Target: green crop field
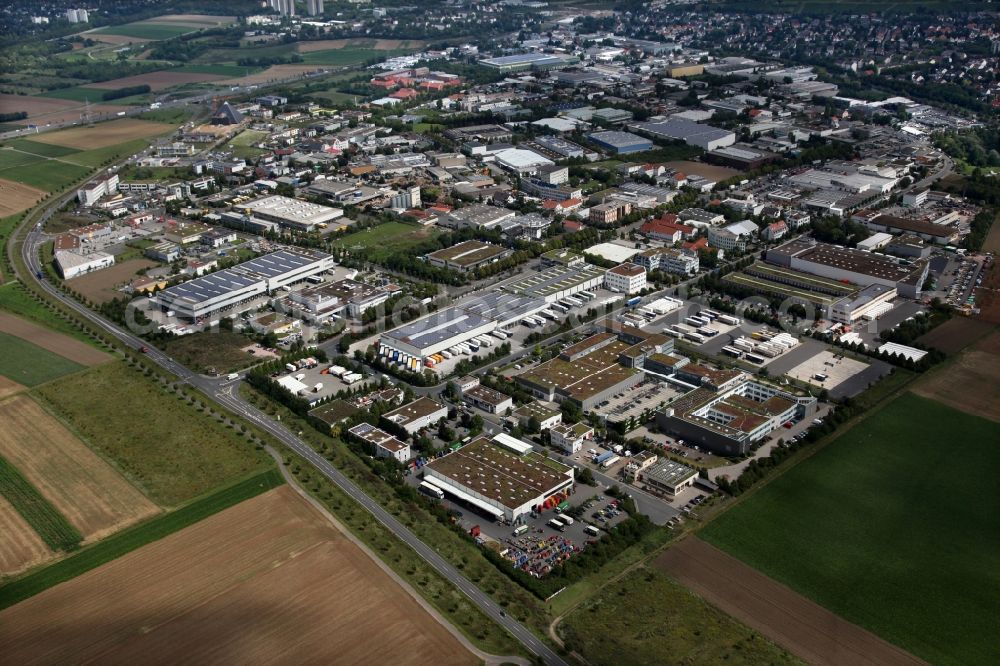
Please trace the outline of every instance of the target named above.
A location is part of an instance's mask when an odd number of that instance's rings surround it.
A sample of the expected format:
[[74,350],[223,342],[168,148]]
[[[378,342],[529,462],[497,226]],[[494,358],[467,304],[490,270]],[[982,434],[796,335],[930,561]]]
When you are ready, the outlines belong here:
[[418,244],[436,236],[440,233],[437,229],[421,227],[398,222],[389,222],[374,227],[349,234],[335,241],[334,245],[351,250],[364,249],[375,261],[392,253]]
[[595,666],[625,664],[794,664],[799,661],[750,629],[737,622],[652,568],[641,567],[608,586],[595,597],[566,616],[558,629],[568,648],[587,656],[587,661]]
[[198,30],[189,26],[158,23],[135,22],[121,25],[107,27],[98,29],[92,32],[99,34],[115,35],[150,40],[164,40]]
[[50,192],[58,191],[81,179],[90,172],[90,168],[51,159],[39,158],[35,162],[21,166],[4,168],[0,165],[0,178],[18,182]]
[[56,414],[72,425],[88,444],[114,463],[119,470],[156,502],[164,506],[175,506],[214,489],[224,483],[269,466],[269,459],[233,430],[225,427],[176,396],[167,392],[137,371],[119,362],[105,364],[39,388],[37,393]]
[[261,67],[251,67],[235,65],[205,64],[192,64],[170,70],[176,72],[182,72],[202,74],[211,74],[230,77],[239,77],[248,75],[261,70]]
[[150,143],[145,139],[134,139],[121,143],[80,152],[61,158],[65,161],[88,167],[98,167],[110,160],[115,160],[123,156],[137,153],[145,148]]
[[57,158],[67,156],[81,151],[77,149],[68,147],[39,142],[24,138],[3,140],[3,145],[8,146],[20,151],[43,157],[52,158]]
[[85,548],[58,562],[0,586],[0,609],[6,608],[58,584],[71,579],[119,557],[180,530],[239,503],[282,485],[284,481],[279,472],[272,468],[197,499],[174,511],[158,515],[144,522],[124,530]]
[[43,97],[62,99],[81,102],[81,103],[89,101],[92,104],[114,103],[120,100],[113,100],[109,102],[102,101],[102,96],[107,90],[92,88],[88,88],[80,86],[50,90],[38,96]]
[[82,366],[15,336],[0,332],[0,374],[23,385],[36,386],[82,369]]
[[51,549],[69,551],[77,548],[83,537],[53,505],[45,499],[33,485],[5,458],[0,457],[0,493]]
[[359,64],[374,59],[385,59],[413,52],[414,49],[401,49],[379,50],[364,48],[346,47],[342,48],[310,52],[301,54],[303,59],[304,63],[321,65],[342,66]]
[[0,171],[22,167],[33,164],[48,158],[46,158],[12,149],[6,148],[0,149]]
[[747,500],[719,517],[700,533],[703,538],[835,612],[934,664],[995,664],[995,619],[1000,616],[1000,488],[996,474],[1000,461],[996,424],[908,393],[883,407],[808,459],[766,485]]

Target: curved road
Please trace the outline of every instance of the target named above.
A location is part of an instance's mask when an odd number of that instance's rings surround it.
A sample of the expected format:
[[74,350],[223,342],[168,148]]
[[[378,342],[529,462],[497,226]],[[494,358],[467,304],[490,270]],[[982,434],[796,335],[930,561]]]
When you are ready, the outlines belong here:
[[[462,592],[485,614],[512,634],[530,653],[539,657],[548,665],[565,666],[566,662],[532,632],[515,620],[430,546],[421,541],[415,534],[287,428],[258,410],[240,397],[237,390],[238,382],[205,377],[197,374],[140,338],[124,330],[70,298],[39,276],[43,270],[38,258],[38,249],[46,239],[41,230],[44,223],[65,199],[60,199],[50,205],[29,232],[22,244],[21,255],[32,277],[46,292],[132,349],[148,347],[147,357],[182,380],[203,391],[211,400],[243,417],[269,433],[312,464],[315,469],[368,511],[389,530],[408,545],[431,566]],[[15,242],[13,236],[9,252],[13,255]]]

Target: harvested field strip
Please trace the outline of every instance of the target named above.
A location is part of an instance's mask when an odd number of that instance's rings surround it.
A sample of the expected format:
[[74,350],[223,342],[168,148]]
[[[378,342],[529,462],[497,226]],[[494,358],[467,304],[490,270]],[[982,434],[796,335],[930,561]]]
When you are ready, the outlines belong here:
[[714,547],[694,537],[688,537],[665,552],[656,562],[657,566],[707,600],[739,620],[749,625],[812,664],[835,666],[839,664],[923,664],[920,660],[863,629],[848,622]]
[[[995,332],[964,351],[949,364],[934,369],[916,381],[911,390],[918,395],[935,400],[967,414],[984,417],[1000,423],[1000,392],[997,387],[1000,373],[1000,332]],[[971,323],[984,324],[975,320],[962,320]]]
[[27,388],[2,376],[0,376],[0,399],[2,399]]
[[52,558],[54,553],[6,499],[0,496],[0,535],[4,536],[0,540],[0,581],[3,577],[17,574]]
[[25,340],[30,340],[32,344],[57,354],[71,361],[86,366],[92,366],[110,360],[108,355],[76,339],[72,338],[12,315],[0,311],[0,332],[11,334]]
[[282,485],[284,482],[278,470],[270,469],[196,500],[174,511],[161,515],[122,531],[90,546],[48,567],[12,581],[0,587],[0,609],[6,608],[58,584],[64,582],[195,523],[250,498]]
[[49,144],[22,138],[3,141],[5,145],[15,150],[47,158],[63,157],[69,155],[80,152],[78,149]]
[[121,663],[146,662],[152,654],[156,663],[280,663],[393,664],[401,666],[471,666],[477,660],[440,624],[363,552],[342,535],[323,516],[287,486],[262,495],[7,610],[0,614],[0,650],[14,663],[110,662]]
[[100,539],[115,531],[157,513],[159,509],[55,419],[43,411],[36,402],[23,394],[0,403],[0,419],[5,425],[0,432],[0,454],[18,469],[25,477],[89,542]]
[[32,207],[42,198],[46,195],[45,191],[20,183],[0,178],[0,218],[6,217],[20,213]]
[[146,138],[169,132],[171,128],[165,124],[129,118],[101,123],[92,127],[85,126],[37,135],[33,140],[39,142],[84,150],[89,150],[105,147],[139,138]]
[[72,550],[77,548],[82,540],[82,535],[45,499],[9,461],[0,456],[0,493],[38,534],[52,550]]
[[27,386],[35,386],[80,370],[82,366],[17,337],[0,332],[0,373],[10,379]]

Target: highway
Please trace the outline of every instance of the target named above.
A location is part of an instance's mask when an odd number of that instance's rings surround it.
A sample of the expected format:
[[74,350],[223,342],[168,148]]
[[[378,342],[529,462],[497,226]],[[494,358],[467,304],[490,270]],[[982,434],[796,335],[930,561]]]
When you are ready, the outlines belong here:
[[[269,433],[311,464],[319,472],[367,510],[390,531],[409,546],[424,560],[463,593],[485,614],[508,631],[531,653],[550,665],[563,666],[566,662],[522,624],[515,620],[430,546],[422,541],[410,530],[292,432],[242,399],[237,390],[238,382],[206,377],[195,373],[160,350],[68,297],[46,280],[39,278],[44,272],[39,260],[39,249],[46,239],[42,231],[45,222],[68,198],[63,197],[48,206],[37,222],[29,231],[21,247],[21,255],[33,278],[50,295],[83,317],[106,331],[131,349],[147,348],[146,356],[175,376],[201,390],[214,402],[241,416]],[[7,251],[12,255],[16,253],[15,234]]]

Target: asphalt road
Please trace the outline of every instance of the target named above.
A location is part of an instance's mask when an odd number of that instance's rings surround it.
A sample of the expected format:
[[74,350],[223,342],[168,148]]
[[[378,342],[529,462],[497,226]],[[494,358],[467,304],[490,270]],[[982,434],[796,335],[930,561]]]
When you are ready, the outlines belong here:
[[65,295],[47,281],[37,277],[42,272],[38,250],[44,239],[41,229],[48,218],[65,202],[65,198],[50,205],[28,235],[21,248],[22,257],[30,271],[30,275],[52,296],[133,349],[147,347],[147,357],[182,380],[202,390],[211,400],[241,416],[265,430],[306,460],[319,472],[367,510],[389,530],[408,545],[431,566],[468,597],[481,611],[510,632],[531,654],[541,657],[546,664],[560,666],[566,664],[551,648],[540,640],[528,629],[512,618],[487,595],[466,578],[442,556],[424,542],[282,424],[273,420],[242,399],[238,392],[238,382],[211,378],[197,374],[140,338],[124,330]]

